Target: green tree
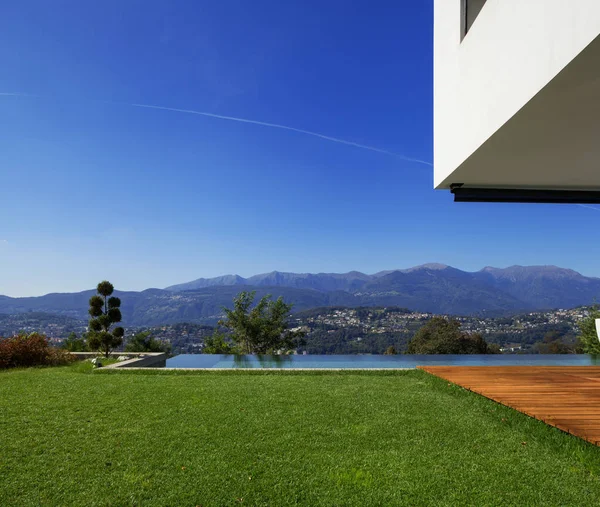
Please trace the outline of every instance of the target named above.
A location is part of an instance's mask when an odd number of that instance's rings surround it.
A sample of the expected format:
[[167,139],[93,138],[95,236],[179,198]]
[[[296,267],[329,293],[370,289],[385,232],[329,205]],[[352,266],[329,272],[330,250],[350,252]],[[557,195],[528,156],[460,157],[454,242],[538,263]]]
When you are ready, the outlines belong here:
[[123,327],[116,327],[111,330],[111,326],[117,323],[121,322],[122,317],[120,309],[121,301],[118,297],[110,297],[115,289],[109,281],[101,281],[97,287],[97,295],[92,296],[89,301],[89,313],[91,317],[89,324],[88,344],[91,349],[102,351],[107,358],[111,351],[122,344],[124,333]]
[[583,353],[590,354],[600,354],[600,343],[596,330],[595,319],[600,318],[600,310],[595,306],[590,312],[588,316],[579,323],[579,329],[580,333],[578,339],[578,346]]
[[386,350],[384,353],[384,355],[396,355],[397,353],[397,352],[396,348],[392,345],[390,345]]
[[485,354],[496,353],[498,349],[487,344],[480,334],[477,333],[473,334],[465,333],[460,330],[461,324],[458,320],[449,320],[443,317],[434,317],[418,330],[408,345],[407,350],[407,354]]
[[72,352],[82,352],[87,351],[87,345],[83,337],[78,338],[75,332],[71,332],[65,341],[64,340],[61,346],[62,349]]
[[487,343],[487,353],[490,354],[501,354],[502,352],[500,346],[496,343]]
[[218,321],[220,325],[230,330],[230,337],[235,344],[238,352],[242,354],[264,354],[286,352],[295,348],[302,343],[303,331],[288,329],[289,325],[288,320],[292,305],[284,302],[282,296],[273,302],[270,295],[265,295],[253,308],[252,306],[256,293],[243,291],[234,298],[234,309],[223,308],[225,319]]
[[556,330],[551,330],[545,334],[543,340],[535,343],[534,348],[539,354],[566,354],[575,353],[575,347],[565,342],[561,333]]
[[239,352],[237,347],[230,341],[226,340],[226,335],[218,330],[215,330],[215,332],[204,340],[204,346],[201,353],[208,354],[236,354]]
[[171,345],[166,342],[162,342],[156,339],[152,336],[150,331],[143,331],[135,334],[127,343],[125,349],[126,352],[162,352],[170,354],[171,350]]

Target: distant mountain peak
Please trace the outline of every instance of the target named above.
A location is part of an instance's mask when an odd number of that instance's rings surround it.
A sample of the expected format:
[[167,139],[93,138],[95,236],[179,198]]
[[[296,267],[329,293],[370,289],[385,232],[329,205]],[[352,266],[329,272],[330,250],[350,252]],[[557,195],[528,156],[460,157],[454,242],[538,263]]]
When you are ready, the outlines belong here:
[[486,266],[479,271],[481,272],[491,272],[501,269],[491,266]]
[[219,286],[242,285],[246,283],[246,279],[238,275],[224,275],[212,278],[199,278],[190,282],[169,286],[164,290],[173,291],[178,291],[193,290],[215,286]]
[[430,270],[441,270],[449,268],[450,266],[444,264],[438,263],[426,263],[424,264],[405,269],[398,271],[401,271],[405,273],[409,273],[415,271],[427,269]]
[[504,268],[498,268],[490,266],[487,266],[479,271],[497,276],[538,276],[542,275],[549,276],[578,277],[583,277],[582,274],[574,270],[566,268],[562,268],[554,265],[537,265],[531,266],[514,265]]

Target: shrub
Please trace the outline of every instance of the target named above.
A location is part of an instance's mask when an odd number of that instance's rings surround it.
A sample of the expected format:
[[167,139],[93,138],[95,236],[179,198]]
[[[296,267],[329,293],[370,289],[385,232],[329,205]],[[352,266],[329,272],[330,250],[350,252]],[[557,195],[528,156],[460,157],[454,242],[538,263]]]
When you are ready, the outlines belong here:
[[452,319],[449,320],[443,317],[434,317],[420,328],[409,343],[407,349],[407,354],[493,354],[499,352],[499,347],[490,347],[480,334],[473,334],[465,333],[460,330],[461,324],[459,321]]
[[47,365],[53,366],[57,366],[69,364],[77,360],[76,356],[73,355],[66,351],[62,349],[53,347],[49,347],[48,361]]
[[61,348],[67,351],[72,352],[84,352],[88,351],[87,344],[84,337],[78,338],[75,332],[71,332],[67,338],[67,339],[62,342]]
[[46,337],[37,333],[33,333],[28,335],[22,334],[9,338],[0,338],[0,369],[4,368],[25,367],[47,365],[58,365],[67,364],[76,358],[64,350],[57,349],[50,346]]
[[594,307],[590,312],[587,318],[583,319],[579,324],[579,330],[580,332],[578,345],[582,352],[588,354],[600,354],[600,343],[596,329],[595,320],[600,317],[600,309]]
[[162,352],[170,354],[171,350],[171,345],[167,342],[162,342],[152,337],[150,331],[144,331],[136,334],[130,339],[125,348],[125,352]]

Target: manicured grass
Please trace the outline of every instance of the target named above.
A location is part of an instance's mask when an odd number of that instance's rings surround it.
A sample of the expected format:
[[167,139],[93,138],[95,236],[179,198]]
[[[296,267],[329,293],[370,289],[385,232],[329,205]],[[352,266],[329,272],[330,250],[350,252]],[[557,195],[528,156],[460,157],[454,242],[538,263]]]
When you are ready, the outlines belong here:
[[418,371],[378,374],[194,374],[91,373],[85,365],[0,372],[0,505],[154,505],[159,506],[236,505],[597,505],[600,498],[600,449],[497,404]]

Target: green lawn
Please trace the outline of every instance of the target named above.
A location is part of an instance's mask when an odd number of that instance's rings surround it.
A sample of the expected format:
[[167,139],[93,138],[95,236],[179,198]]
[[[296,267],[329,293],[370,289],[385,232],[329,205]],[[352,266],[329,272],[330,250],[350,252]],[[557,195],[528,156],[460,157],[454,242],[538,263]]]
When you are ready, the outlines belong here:
[[81,366],[0,372],[0,505],[155,505],[159,506],[260,505],[597,505],[600,501],[600,449],[527,417],[419,371],[362,374],[256,373],[153,374],[144,372],[91,372]]

